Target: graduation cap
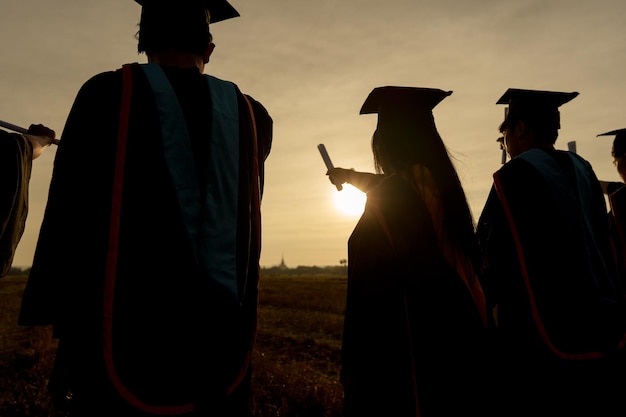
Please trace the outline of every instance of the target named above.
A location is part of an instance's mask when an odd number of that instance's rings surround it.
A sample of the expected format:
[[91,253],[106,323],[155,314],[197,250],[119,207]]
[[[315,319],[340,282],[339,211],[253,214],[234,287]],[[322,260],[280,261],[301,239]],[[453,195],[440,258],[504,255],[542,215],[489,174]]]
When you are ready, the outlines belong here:
[[365,114],[378,113],[378,125],[417,119],[423,122],[429,121],[434,124],[432,112],[435,106],[440,103],[443,99],[452,94],[452,91],[446,91],[439,89],[415,87],[386,86],[374,88],[370,93],[361,108],[360,114]]
[[232,18],[240,16],[239,12],[226,0],[134,0],[143,7],[158,6],[178,6],[180,5],[196,3],[200,5],[204,5],[207,10],[209,10],[210,16],[210,23],[215,23]]
[[626,128],[623,129],[619,129],[597,135],[597,137],[602,136],[615,136],[613,143],[611,155],[614,157],[622,157],[626,155]]
[[556,130],[560,128],[560,116],[558,108],[578,96],[579,92],[562,92],[535,90],[530,90],[509,88],[495,104],[506,104],[508,106],[505,112],[505,120],[501,126],[501,130],[507,127],[506,124],[511,121],[524,120],[536,127]]

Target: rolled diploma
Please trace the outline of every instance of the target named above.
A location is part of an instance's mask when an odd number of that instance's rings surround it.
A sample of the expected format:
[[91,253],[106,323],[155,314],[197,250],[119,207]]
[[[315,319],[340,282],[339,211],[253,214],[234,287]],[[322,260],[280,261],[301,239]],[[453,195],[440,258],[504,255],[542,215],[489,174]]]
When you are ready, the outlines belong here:
[[568,149],[570,152],[575,153],[576,153],[576,141],[571,141],[567,143]]
[[[330,170],[334,168],[334,167],[326,149],[324,144],[318,144],[318,149],[325,164],[327,169]],[[340,184],[335,184],[338,191],[342,191],[342,185]]]

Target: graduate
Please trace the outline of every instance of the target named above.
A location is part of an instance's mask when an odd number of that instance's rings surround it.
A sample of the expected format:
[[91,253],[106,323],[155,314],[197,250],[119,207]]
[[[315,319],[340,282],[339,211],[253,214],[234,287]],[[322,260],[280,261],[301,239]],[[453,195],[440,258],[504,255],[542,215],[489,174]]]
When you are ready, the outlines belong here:
[[51,326],[59,344],[48,389],[58,405],[68,407],[70,417],[148,416],[153,415],[203,416],[208,415],[247,416],[251,414],[251,357],[256,334],[260,249],[261,203],[265,163],[272,141],[272,118],[261,103],[242,93],[235,83],[203,74],[216,45],[209,27],[240,15],[226,0],[136,0],[142,6],[138,37],[138,52],[146,54],[148,63],[129,63],[117,69],[96,74],[83,84],[72,106],[56,156],[48,202],[20,312],[19,325]]
[[489,374],[486,364],[486,317],[485,302],[477,274],[480,258],[472,219],[461,184],[434,122],[433,108],[452,93],[441,89],[388,86],[374,89],[363,104],[360,114],[378,114],[378,123],[371,142],[379,182],[368,189],[365,210],[348,240],[348,286],[341,359],[341,379],[345,395],[345,413],[347,417],[370,415],[385,416],[423,416],[487,415],[482,391]]
[[505,119],[499,127],[510,159],[493,175],[494,184],[478,223],[478,233],[484,257],[484,269],[481,274],[497,355],[498,382],[490,398],[499,406],[499,415],[568,416],[597,416],[624,415],[617,403],[622,396],[614,382],[621,371],[614,358],[623,346],[624,324],[624,306],[615,282],[606,217],[606,205],[599,182],[590,164],[576,153],[556,149],[555,145],[561,125],[559,108],[576,97],[579,93],[518,89],[507,89],[496,103],[506,106]]

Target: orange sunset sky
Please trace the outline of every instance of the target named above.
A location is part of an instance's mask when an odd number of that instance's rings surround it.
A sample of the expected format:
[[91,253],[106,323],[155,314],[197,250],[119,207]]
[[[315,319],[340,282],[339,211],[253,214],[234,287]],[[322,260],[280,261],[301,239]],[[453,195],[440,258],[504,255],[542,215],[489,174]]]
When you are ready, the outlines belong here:
[[[263,103],[274,119],[274,139],[272,152],[266,163],[266,178],[263,205],[263,235],[262,266],[278,265],[283,257],[287,265],[336,265],[347,256],[347,240],[359,216],[345,214],[337,204],[338,191],[329,182],[316,145],[324,142],[335,165],[364,171],[374,169],[369,142],[376,123],[376,115],[358,115],[362,103],[374,87],[386,85],[420,86],[454,91],[434,111],[439,131],[454,159],[476,220],[486,199],[494,171],[501,165],[496,139],[505,108],[495,103],[508,87],[579,92],[579,97],[561,108],[562,127],[556,148],[565,149],[568,141],[576,141],[578,153],[590,161],[601,179],[619,180],[610,156],[612,137],[595,137],[599,133],[626,127],[626,82],[624,72],[626,56],[626,3],[622,0],[435,0],[317,0],[231,0],[242,16],[211,27],[217,47],[205,72],[237,83],[241,89]],[[61,137],[64,123],[78,89],[88,78],[102,71],[113,70],[128,62],[146,62],[145,56],[137,54],[135,37],[141,7],[132,0],[3,0],[0,16],[0,119],[26,127],[31,123],[42,123],[55,129]],[[13,265],[30,266],[45,205],[55,152],[54,147],[34,162],[31,184],[29,219]]]

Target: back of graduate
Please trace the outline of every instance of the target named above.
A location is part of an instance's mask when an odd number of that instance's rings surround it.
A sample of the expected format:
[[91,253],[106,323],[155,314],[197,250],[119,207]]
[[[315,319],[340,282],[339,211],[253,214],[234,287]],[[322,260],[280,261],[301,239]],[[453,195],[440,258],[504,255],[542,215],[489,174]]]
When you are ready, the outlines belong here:
[[482,394],[489,379],[485,303],[478,276],[479,253],[471,215],[457,175],[435,126],[432,109],[452,92],[436,89],[388,86],[374,89],[362,107],[361,113],[378,113],[378,124],[373,136],[372,145],[377,172],[386,174],[367,193],[366,207],[348,241],[348,286],[341,359],[341,378],[345,395],[345,413],[347,417],[368,415],[423,416],[488,415],[488,403]]
[[493,187],[478,224],[478,232],[485,260],[485,268],[481,276],[496,342],[499,375],[497,388],[491,396],[501,415],[570,416],[602,416],[623,415],[621,378],[624,334],[626,319],[623,298],[618,288],[611,255],[604,196],[591,165],[579,155],[554,148],[561,122],[558,107],[576,97],[578,93],[509,89],[497,103],[508,105],[508,111],[500,129],[504,136],[504,145],[512,159],[495,173]]
[[224,0],[137,0],[142,6],[138,50],[148,56],[148,63],[124,65],[121,69],[96,74],[82,86],[71,110],[56,157],[49,198],[20,315],[20,325],[52,325],[59,342],[54,371],[48,388],[59,404],[71,393],[70,416],[224,415],[243,416],[250,415],[250,359],[256,332],[260,246],[260,202],[263,189],[263,166],[272,142],[272,119],[261,103],[241,93],[236,84],[203,74],[215,45],[208,25],[238,16],[237,11]]

